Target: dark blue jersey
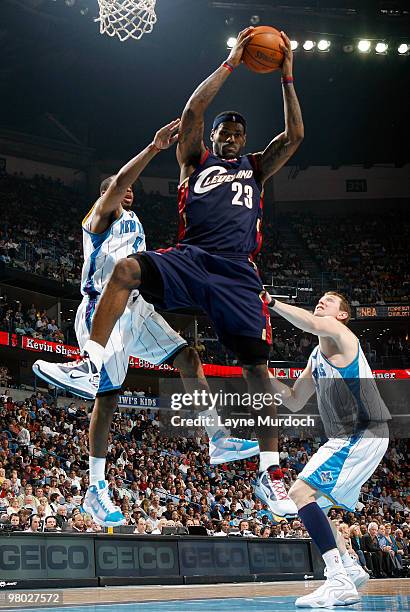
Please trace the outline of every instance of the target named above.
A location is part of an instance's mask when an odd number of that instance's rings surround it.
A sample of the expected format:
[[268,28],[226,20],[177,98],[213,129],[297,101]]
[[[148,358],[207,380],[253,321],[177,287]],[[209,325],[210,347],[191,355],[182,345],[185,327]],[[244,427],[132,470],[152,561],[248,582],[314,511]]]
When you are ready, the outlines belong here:
[[255,177],[255,156],[249,155],[230,160],[222,159],[207,151],[193,174],[180,185],[178,195],[178,202],[180,221],[178,238],[180,243],[194,245],[211,253],[253,256],[260,250],[262,240],[261,233],[263,202],[263,188]]

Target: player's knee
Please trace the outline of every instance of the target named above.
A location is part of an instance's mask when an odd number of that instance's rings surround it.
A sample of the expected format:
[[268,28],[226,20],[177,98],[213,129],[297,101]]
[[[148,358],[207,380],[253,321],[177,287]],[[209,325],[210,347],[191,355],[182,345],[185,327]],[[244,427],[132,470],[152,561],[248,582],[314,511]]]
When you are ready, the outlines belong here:
[[289,496],[294,502],[298,508],[302,507],[308,503],[315,500],[315,495],[313,489],[307,485],[304,481],[297,479],[289,490]]
[[122,287],[130,289],[134,289],[139,287],[141,278],[141,272],[139,262],[134,258],[124,258],[116,263],[112,276],[112,280]]
[[186,347],[178,354],[174,361],[174,366],[179,369],[182,374],[188,377],[196,377],[201,366],[201,362],[198,354],[196,350],[192,347]]

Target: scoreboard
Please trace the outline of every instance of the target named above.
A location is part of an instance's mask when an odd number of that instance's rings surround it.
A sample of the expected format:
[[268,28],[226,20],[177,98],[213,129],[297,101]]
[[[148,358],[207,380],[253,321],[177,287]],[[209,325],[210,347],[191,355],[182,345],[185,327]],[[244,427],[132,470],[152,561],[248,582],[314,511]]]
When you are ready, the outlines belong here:
[[359,306],[355,307],[355,311],[356,319],[375,319],[398,318],[403,318],[410,317],[410,305],[406,304],[401,305],[386,305],[364,306]]

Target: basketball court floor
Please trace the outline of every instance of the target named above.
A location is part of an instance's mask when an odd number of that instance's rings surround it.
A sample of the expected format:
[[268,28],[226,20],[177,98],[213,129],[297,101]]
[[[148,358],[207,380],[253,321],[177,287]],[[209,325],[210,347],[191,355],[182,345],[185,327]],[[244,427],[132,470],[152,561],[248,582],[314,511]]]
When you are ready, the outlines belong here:
[[[295,610],[294,602],[297,597],[309,593],[321,583],[311,581],[304,583],[297,581],[254,584],[192,585],[175,586],[117,587],[66,589],[62,590],[62,605],[51,607],[54,612],[203,612],[274,612]],[[371,580],[362,594],[361,603],[341,609],[360,611],[399,611],[410,610],[410,579]],[[34,608],[30,605],[19,604],[18,609],[39,611],[39,607]],[[17,606],[9,607],[2,599],[0,606],[1,610],[15,610]]]

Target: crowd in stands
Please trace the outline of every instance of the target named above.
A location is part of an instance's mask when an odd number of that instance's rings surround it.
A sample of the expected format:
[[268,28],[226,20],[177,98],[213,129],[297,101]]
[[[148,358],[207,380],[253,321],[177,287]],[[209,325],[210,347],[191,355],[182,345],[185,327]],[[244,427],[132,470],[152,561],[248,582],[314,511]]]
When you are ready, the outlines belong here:
[[[139,534],[161,534],[163,527],[187,530],[191,526],[203,526],[209,535],[221,536],[230,535],[256,537],[307,537],[307,532],[299,519],[290,522],[278,520],[253,494],[252,484],[257,468],[257,458],[213,467],[209,466],[208,442],[202,430],[194,430],[191,435],[171,437],[169,430],[161,426],[162,414],[150,409],[138,411],[127,409],[116,414],[110,434],[107,461],[107,478],[112,499],[121,508],[132,531]],[[88,432],[90,415],[85,406],[72,402],[63,407],[57,407],[52,396],[38,392],[17,403],[6,391],[0,398],[0,524],[2,529],[96,532],[101,530],[82,509],[82,501],[88,485]],[[382,464],[364,487],[361,502],[353,513],[334,508],[332,514],[354,555],[374,576],[401,575],[408,563],[410,526],[408,464],[410,444],[407,439],[392,441]],[[310,439],[302,435],[299,439],[281,438],[281,464],[288,486],[292,483],[320,443],[319,439]]]
[[368,212],[342,218],[319,217],[306,214],[293,214],[290,221],[312,256],[317,262],[325,274],[329,276],[329,282],[358,303],[367,303],[408,302],[410,298],[410,272],[409,259],[410,225],[408,217],[398,212],[387,212],[376,215]]
[[15,175],[1,174],[0,179],[0,205],[2,212],[0,227],[0,261],[17,269],[47,277],[61,283],[79,284],[82,265],[82,237],[79,228],[85,204],[75,192],[60,182],[41,176],[26,178]]
[[46,311],[43,307],[38,308],[34,304],[28,305],[23,305],[21,301],[10,299],[5,293],[0,298],[0,330],[21,335],[26,335],[35,338],[61,343],[65,343],[65,337],[63,332],[56,323],[56,320],[48,316]]
[[[315,260],[330,287],[343,291],[359,303],[376,303],[410,301],[410,280],[408,246],[410,239],[410,226],[408,219],[397,213],[370,214],[364,211],[355,216],[328,218],[303,213],[287,215],[283,220],[300,238],[306,249],[306,258]],[[60,182],[41,176],[30,178],[14,175],[2,174],[0,178],[0,204],[3,212],[0,227],[0,262],[65,283],[79,284],[82,262],[82,240],[80,224],[91,203]],[[273,223],[265,218],[263,230],[264,241],[262,250],[256,260],[263,274],[279,286],[310,279],[303,261],[293,252],[284,235],[278,231],[278,220]],[[157,193],[146,194],[137,183],[136,188],[135,209],[143,223],[149,249],[164,248],[175,244],[178,220],[176,203],[170,198]]]

